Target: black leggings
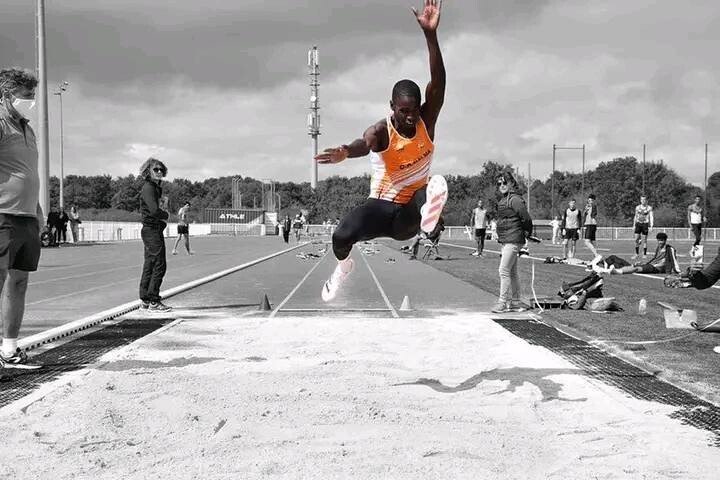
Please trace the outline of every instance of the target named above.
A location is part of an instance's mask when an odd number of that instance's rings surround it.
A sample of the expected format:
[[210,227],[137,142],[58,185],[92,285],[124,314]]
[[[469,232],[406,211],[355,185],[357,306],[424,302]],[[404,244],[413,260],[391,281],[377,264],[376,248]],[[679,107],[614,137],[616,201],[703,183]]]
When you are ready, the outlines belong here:
[[381,237],[387,237],[403,241],[411,238],[418,233],[421,219],[420,208],[425,202],[426,198],[425,188],[418,190],[407,204],[401,205],[390,201],[371,198],[367,199],[365,203],[349,212],[343,219],[332,236],[334,254],[338,260],[343,260],[349,256],[352,247],[355,243]]
[[696,246],[700,245],[702,237],[702,224],[691,224],[691,228],[695,238],[694,246]]
[[690,276],[691,285],[697,289],[707,289],[714,285],[720,278],[720,247],[718,250],[718,256],[707,266],[702,271],[696,272],[692,272]]

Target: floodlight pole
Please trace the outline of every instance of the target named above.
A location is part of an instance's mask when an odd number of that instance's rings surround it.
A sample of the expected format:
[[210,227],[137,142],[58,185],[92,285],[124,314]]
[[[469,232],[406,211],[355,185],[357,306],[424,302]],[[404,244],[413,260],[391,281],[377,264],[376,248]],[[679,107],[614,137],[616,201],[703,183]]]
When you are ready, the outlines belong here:
[[[708,145],[706,142],[705,146],[705,150],[704,181],[704,189],[703,212],[703,217],[707,218],[707,194],[708,172],[707,168],[708,166]],[[702,229],[706,240],[707,232],[707,225],[705,225],[706,228]],[[701,224],[703,223],[702,221],[703,219],[701,217]]]
[[643,151],[642,172],[642,189],[641,194],[645,196],[645,175],[646,155],[646,144],[643,144]]
[[553,168],[551,173],[550,171],[550,216],[555,219],[555,151],[557,147],[553,142]]
[[310,109],[311,113],[308,116],[308,123],[309,134],[312,139],[312,151],[313,153],[311,163],[311,180],[310,185],[313,190],[317,188],[318,174],[318,169],[315,157],[318,153],[318,136],[320,135],[319,94],[319,59],[317,45],[308,51],[308,64],[310,80]]
[[63,122],[63,109],[62,94],[67,90],[68,82],[64,80],[58,87],[58,91],[52,94],[59,96],[60,130],[60,168],[59,191],[59,207],[61,211],[64,209],[64,145]]
[[528,162],[528,180],[527,201],[527,207],[528,213],[530,213],[531,205],[530,201],[531,199],[531,187],[532,183],[531,172],[531,164],[532,163]]
[[39,203],[44,215],[48,214],[50,205],[49,182],[49,142],[47,84],[46,65],[45,18],[45,9],[44,0],[37,0],[36,13],[36,54],[38,83],[36,95],[36,103],[38,107],[38,146]]

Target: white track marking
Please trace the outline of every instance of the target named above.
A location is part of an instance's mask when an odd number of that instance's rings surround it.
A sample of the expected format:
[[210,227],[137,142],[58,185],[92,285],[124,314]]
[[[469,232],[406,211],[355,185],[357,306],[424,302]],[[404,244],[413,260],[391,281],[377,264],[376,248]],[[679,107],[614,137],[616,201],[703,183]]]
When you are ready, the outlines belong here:
[[[110,319],[140,308],[141,300],[136,300],[111,309],[58,326],[22,339],[18,343],[19,347],[26,350],[34,348],[54,339],[60,338]],[[309,243],[305,242],[294,246],[251,261],[207,276],[160,292],[161,297],[167,298],[244,269],[294,250]],[[84,292],[75,292],[66,296],[76,295]],[[46,299],[32,303],[39,303],[51,300]],[[97,287],[86,291],[94,290],[102,287]],[[128,279],[128,281],[137,279]]]
[[82,274],[63,277],[59,277],[50,279],[41,280],[29,283],[28,286],[33,286],[58,281],[67,280],[84,277],[97,275],[121,270],[132,269],[137,269],[138,267],[136,264],[131,266],[127,266],[110,269],[103,270],[100,272],[91,272]]
[[400,316],[392,305],[388,298],[377,277],[372,269],[369,264],[365,256],[362,252],[362,249],[360,249],[361,256],[363,260],[370,272],[383,298],[391,313],[394,318],[400,318]]
[[312,273],[325,259],[332,248],[328,248],[326,252],[320,260],[316,262],[313,266],[293,289],[270,314],[268,318],[274,318],[278,312],[290,299],[297,291]]

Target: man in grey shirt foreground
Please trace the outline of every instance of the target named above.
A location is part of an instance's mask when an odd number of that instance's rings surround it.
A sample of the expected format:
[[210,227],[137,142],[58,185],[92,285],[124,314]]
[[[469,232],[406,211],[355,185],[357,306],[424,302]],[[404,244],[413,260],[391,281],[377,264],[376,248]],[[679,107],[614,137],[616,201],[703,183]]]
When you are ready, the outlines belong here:
[[0,69],[0,290],[3,336],[0,348],[0,374],[10,368],[26,369],[40,366],[29,364],[27,355],[16,346],[24,312],[29,272],[37,270],[40,254],[40,239],[39,224],[43,216],[38,202],[39,194],[38,156],[35,134],[29,123],[33,107],[37,80],[32,72],[19,68]]

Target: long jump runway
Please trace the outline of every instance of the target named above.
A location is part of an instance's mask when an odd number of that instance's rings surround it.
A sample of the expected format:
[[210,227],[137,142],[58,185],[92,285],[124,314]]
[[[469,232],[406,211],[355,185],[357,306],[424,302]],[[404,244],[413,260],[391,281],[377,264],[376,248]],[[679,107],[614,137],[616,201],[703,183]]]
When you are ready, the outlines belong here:
[[[502,478],[543,479],[590,478],[717,479],[717,444],[720,432],[711,427],[718,408],[691,398],[677,404],[652,395],[652,375],[613,363],[612,369],[591,358],[578,362],[572,355],[588,346],[559,336],[529,315],[494,318],[488,313],[493,296],[421,262],[401,262],[398,252],[382,245],[364,244],[353,250],[355,270],[334,302],[322,303],[319,290],[336,262],[325,244],[310,244],[168,299],[175,309],[166,319],[132,311],[107,326],[132,339],[52,378],[1,409],[3,439],[14,448],[0,452],[0,478],[106,479],[127,478],[394,478]],[[637,393],[627,390],[622,378],[649,379]],[[109,341],[102,328],[82,338],[98,335],[97,343]],[[77,339],[40,354],[48,355],[70,347]],[[266,294],[271,304],[268,311],[257,308]],[[706,424],[689,415],[693,412],[711,419]],[[526,330],[541,331],[537,342]],[[412,309],[400,309],[406,295]],[[20,378],[1,384],[5,390]],[[145,329],[134,337],[127,332]]]

